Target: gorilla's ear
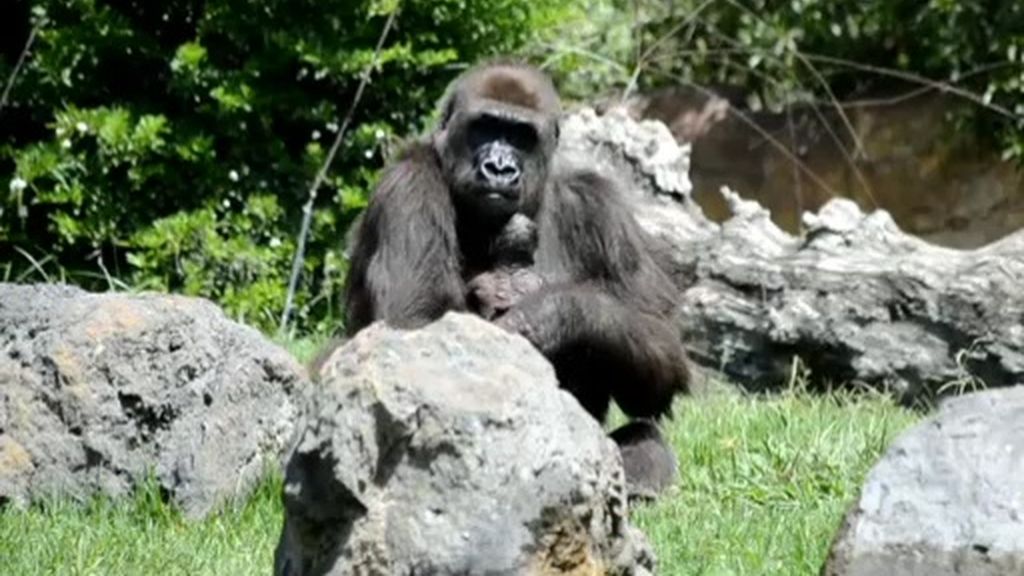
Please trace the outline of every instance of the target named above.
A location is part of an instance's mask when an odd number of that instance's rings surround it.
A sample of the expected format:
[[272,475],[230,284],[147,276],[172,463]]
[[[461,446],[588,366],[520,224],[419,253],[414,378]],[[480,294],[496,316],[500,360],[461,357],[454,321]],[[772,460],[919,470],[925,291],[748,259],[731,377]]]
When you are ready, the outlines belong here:
[[455,110],[455,95],[453,94],[445,102],[440,120],[439,129],[446,130]]
[[429,137],[434,149],[439,153],[443,152],[447,146],[447,138],[449,125],[455,113],[456,101],[455,94],[450,94],[443,100],[440,118],[438,118],[438,124]]

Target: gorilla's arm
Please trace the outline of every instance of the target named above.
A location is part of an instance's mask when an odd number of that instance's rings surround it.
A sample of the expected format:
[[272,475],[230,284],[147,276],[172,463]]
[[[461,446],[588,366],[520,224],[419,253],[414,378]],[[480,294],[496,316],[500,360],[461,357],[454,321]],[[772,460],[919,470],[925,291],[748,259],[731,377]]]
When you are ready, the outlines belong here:
[[[670,319],[677,299],[675,288],[651,257],[647,241],[614,182],[587,171],[557,178],[546,197],[540,216],[541,231],[536,264],[542,275],[553,282],[527,297],[496,322],[523,335],[558,366],[562,360],[586,365],[567,368],[574,373],[587,375],[577,386],[605,386],[624,412],[633,417],[659,416],[669,410],[674,394],[687,391],[690,377],[679,333]],[[585,397],[592,391],[580,390]]]
[[448,188],[433,152],[427,143],[416,143],[404,152],[401,158],[385,172],[364,214],[356,234],[345,291],[345,307],[348,313],[346,329],[350,335],[376,320],[382,319],[399,328],[415,328],[436,319],[449,310],[465,309],[464,288],[460,269],[454,210]]

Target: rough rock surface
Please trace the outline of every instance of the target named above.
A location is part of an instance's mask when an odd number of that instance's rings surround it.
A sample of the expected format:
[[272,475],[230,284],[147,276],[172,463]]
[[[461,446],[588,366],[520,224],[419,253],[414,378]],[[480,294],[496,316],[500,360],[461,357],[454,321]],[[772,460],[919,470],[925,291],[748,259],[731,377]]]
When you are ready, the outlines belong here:
[[944,403],[939,414],[902,435],[870,473],[858,501],[847,516],[823,572],[825,576],[955,576],[1003,576],[1024,574],[1024,386],[968,395]]
[[628,523],[622,465],[615,445],[572,396],[558,388],[552,367],[522,338],[507,333],[474,316],[451,313],[418,331],[394,331],[379,323],[364,330],[329,358],[320,373],[320,383],[306,401],[294,448],[287,465],[285,492],[286,516],[275,564],[276,576],[372,574],[402,576],[418,574],[570,575],[649,574],[654,560],[642,535]]
[[598,165],[626,180],[639,206],[638,220],[656,239],[668,268],[684,293],[678,321],[694,361],[750,388],[772,387],[787,380],[794,357],[801,357],[817,381],[836,383],[855,382],[895,392],[908,401],[931,396],[947,385],[999,387],[1024,382],[1024,230],[977,250],[956,250],[935,246],[903,233],[884,210],[865,214],[850,200],[832,200],[816,214],[804,214],[805,235],[793,236],[776,227],[762,207],[728,190],[722,190],[733,216],[721,226],[707,219],[690,196],[688,147],[678,145],[664,125],[654,121],[634,122],[623,112],[613,111],[601,117],[586,109],[565,120],[562,132],[566,149],[598,160]]
[[128,492],[150,473],[162,488],[189,516],[201,516],[228,498],[243,493],[284,451],[292,429],[295,410],[289,394],[305,380],[303,369],[283,350],[267,342],[256,330],[229,321],[215,305],[199,299],[159,295],[92,294],[72,287],[52,285],[23,286],[0,283],[0,500],[22,504],[49,494],[83,498],[98,492],[119,496]]

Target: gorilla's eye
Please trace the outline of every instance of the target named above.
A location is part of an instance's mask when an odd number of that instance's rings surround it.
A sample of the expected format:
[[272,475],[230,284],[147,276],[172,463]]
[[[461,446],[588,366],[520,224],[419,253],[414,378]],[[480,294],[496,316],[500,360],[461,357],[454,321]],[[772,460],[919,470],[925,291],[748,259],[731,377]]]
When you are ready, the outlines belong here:
[[497,141],[504,141],[523,152],[531,152],[536,146],[539,140],[537,132],[533,125],[527,122],[487,115],[475,119],[470,125],[468,132],[468,143],[471,149],[475,150],[486,144]]

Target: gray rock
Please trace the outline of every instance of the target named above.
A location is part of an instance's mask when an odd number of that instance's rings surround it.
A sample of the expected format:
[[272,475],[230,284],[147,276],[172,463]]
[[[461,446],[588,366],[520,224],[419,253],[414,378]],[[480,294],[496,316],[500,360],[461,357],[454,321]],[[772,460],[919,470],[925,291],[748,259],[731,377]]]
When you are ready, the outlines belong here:
[[162,488],[190,517],[202,516],[229,497],[243,494],[283,452],[292,431],[295,409],[288,395],[305,380],[303,369],[283,350],[267,342],[256,330],[233,323],[213,303],[193,298],[157,295],[92,294],[64,285],[21,286],[0,283],[0,500],[23,504],[48,494],[85,498],[98,492],[119,496],[127,493],[150,473]]
[[558,388],[552,367],[524,340],[473,316],[450,313],[419,331],[394,331],[378,323],[361,332],[329,358],[320,373],[322,383],[307,399],[287,469],[285,492],[286,516],[275,565],[276,576],[372,574],[390,575],[537,574],[649,574],[654,560],[643,536],[629,524],[621,460],[615,445],[572,396]]
[[1024,575],[1024,386],[967,395],[945,403],[937,415],[902,435],[870,473],[857,503],[852,507],[836,540],[823,572],[824,576],[951,576],[956,575],[989,576]]

